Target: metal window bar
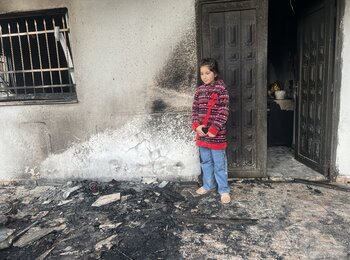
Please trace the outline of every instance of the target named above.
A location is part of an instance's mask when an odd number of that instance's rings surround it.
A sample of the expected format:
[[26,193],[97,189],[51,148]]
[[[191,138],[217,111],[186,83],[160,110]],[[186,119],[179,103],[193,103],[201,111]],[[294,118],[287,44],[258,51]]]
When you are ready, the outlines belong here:
[[[11,57],[11,61],[10,66],[13,66],[13,69],[16,70],[16,67],[14,61],[14,57],[13,44],[12,37],[10,37],[9,40],[10,45]],[[9,23],[8,25],[8,29],[10,34],[11,34],[11,28]],[[13,81],[14,86],[16,86],[16,80]],[[15,93],[17,96],[17,89],[15,89]],[[15,79],[17,78],[15,77],[14,77]]]
[[[49,42],[48,39],[47,28],[45,19],[44,18],[43,22],[45,34],[46,45],[48,60],[50,72],[50,79],[51,85],[53,85],[52,68],[50,56]],[[54,92],[54,89],[52,89],[52,92]]]
[[[20,36],[18,36],[19,47],[20,51],[20,58],[21,62],[22,70],[24,70],[23,52],[22,47],[22,42],[20,38]],[[24,72],[22,73],[23,77],[23,83],[25,87],[26,85],[25,74]],[[21,32],[20,31],[19,24],[18,22],[16,23],[17,27],[17,33]],[[25,95],[26,93],[26,88],[24,89],[25,91]]]
[[[75,85],[74,70],[71,70],[70,72],[71,76],[72,84]],[[67,24],[67,28],[69,28],[69,22],[68,15],[66,12],[65,17],[66,19],[65,20]],[[71,65],[72,68],[73,66],[73,62],[72,57],[73,56],[69,55],[70,56],[69,60]],[[71,41],[70,34],[66,32],[65,33],[67,34],[67,38],[70,43]],[[70,45],[67,45],[67,49],[68,47]],[[72,88],[71,86],[70,88]],[[70,55],[70,52],[69,53]]]
[[[4,19],[0,18],[0,86],[0,101],[10,99],[18,100],[23,99],[54,99],[58,97],[75,97],[75,92],[74,69],[70,46],[70,31],[67,13],[60,12],[56,14],[32,16]],[[1,96],[1,91],[7,94]]]
[[[32,85],[35,85],[34,78],[35,78],[33,69],[33,65],[32,50],[31,44],[30,40],[29,31],[28,21],[26,19],[25,21],[26,32],[28,47],[29,55],[30,69],[32,70],[31,74],[32,78]],[[35,93],[35,88],[34,90],[34,95]]]
[[34,24],[36,35],[37,48],[39,60],[40,69],[41,73],[40,72],[41,76],[41,80],[43,86],[44,84],[44,78],[42,68],[43,70],[42,65],[42,60],[40,44],[38,31],[37,22],[35,18],[34,20]]
[[[53,17],[52,22],[54,30],[55,42],[56,58],[57,56],[58,67],[62,66],[60,65],[59,52],[58,48],[57,39],[59,39],[59,26],[56,26],[56,23],[54,18]],[[59,72],[59,81],[61,85],[62,83],[62,75],[60,70]],[[63,88],[61,88],[61,93],[63,93]]]
[[[73,61],[70,52],[69,45],[70,44],[66,42],[69,41],[70,43],[69,35],[67,30],[63,30],[65,31],[62,33],[60,33],[60,41],[62,46],[65,46],[65,56],[68,63],[68,67],[71,68],[73,68]],[[62,16],[62,21],[63,27],[64,29],[68,29],[68,23],[65,23],[68,21],[68,17],[66,13],[65,17]],[[74,85],[75,81],[74,80],[74,74],[73,69],[70,69],[69,74],[70,74],[69,81],[70,84]],[[72,91],[72,87],[70,87],[70,91]]]

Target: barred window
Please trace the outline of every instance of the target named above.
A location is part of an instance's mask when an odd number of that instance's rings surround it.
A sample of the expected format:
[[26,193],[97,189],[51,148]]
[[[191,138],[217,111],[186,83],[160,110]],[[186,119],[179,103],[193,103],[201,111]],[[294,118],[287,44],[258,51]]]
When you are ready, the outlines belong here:
[[0,101],[19,100],[75,100],[76,96],[74,76],[74,70],[70,44],[70,31],[66,7],[61,9],[47,10],[38,12],[3,14],[0,15]]

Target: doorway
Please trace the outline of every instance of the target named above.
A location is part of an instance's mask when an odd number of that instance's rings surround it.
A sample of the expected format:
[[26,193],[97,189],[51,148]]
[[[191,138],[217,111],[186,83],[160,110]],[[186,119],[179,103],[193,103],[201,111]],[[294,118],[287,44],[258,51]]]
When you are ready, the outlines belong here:
[[289,176],[285,177],[315,180],[328,179],[330,166],[334,164],[333,149],[327,149],[334,144],[332,132],[335,132],[332,115],[338,111],[333,111],[333,94],[335,39],[335,24],[340,24],[335,14],[337,0],[253,0],[249,1],[241,0],[197,0],[198,58],[211,57],[217,60],[230,95],[230,116],[227,124],[229,145],[227,151],[230,177],[273,177],[276,172],[280,175],[284,172]]
[[288,179],[326,180],[328,178],[330,163],[330,154],[325,147],[330,147],[332,131],[327,125],[331,122],[332,100],[332,90],[334,62],[335,8],[335,1],[321,0],[304,1],[294,0],[270,0],[269,5],[267,77],[267,141],[268,145],[267,154],[267,173],[269,177],[278,177]]

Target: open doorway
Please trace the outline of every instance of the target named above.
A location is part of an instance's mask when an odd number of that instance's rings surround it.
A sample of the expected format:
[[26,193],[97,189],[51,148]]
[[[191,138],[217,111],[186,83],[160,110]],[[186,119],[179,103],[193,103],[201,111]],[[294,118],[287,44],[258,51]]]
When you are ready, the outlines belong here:
[[332,49],[328,44],[328,21],[322,17],[326,17],[327,9],[326,1],[316,0],[306,2],[295,0],[269,0],[267,81],[267,147],[267,176],[287,179],[327,180],[326,168],[322,168],[327,160],[326,147],[326,139],[321,135],[325,133],[326,111],[323,107],[330,106],[327,102],[328,85],[331,79],[329,72],[332,66],[331,55],[326,57],[325,53]]

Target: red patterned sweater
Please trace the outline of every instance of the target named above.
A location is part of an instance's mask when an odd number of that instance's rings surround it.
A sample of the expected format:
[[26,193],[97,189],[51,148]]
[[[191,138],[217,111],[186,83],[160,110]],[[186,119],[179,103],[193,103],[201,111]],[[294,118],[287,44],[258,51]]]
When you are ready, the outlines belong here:
[[227,147],[226,132],[226,123],[228,118],[229,112],[229,96],[225,84],[222,80],[218,80],[211,84],[199,86],[195,94],[192,107],[192,127],[194,132],[198,126],[203,124],[203,121],[207,113],[209,100],[214,96],[215,100],[214,106],[211,109],[210,116],[208,120],[207,126],[209,126],[209,132],[216,136],[214,137],[209,137],[208,135],[201,137],[196,133],[196,145],[216,150],[224,149]]

